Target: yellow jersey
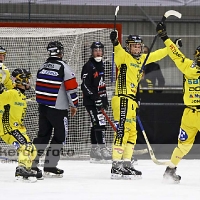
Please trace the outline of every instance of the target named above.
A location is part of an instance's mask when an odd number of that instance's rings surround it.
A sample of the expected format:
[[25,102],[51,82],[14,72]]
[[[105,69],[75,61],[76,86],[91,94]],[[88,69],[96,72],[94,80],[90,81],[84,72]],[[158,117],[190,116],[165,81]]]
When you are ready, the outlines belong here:
[[26,100],[26,96],[18,89],[10,89],[12,90],[7,90],[0,94],[0,100],[1,104],[0,109],[0,117],[2,120],[2,126],[0,126],[0,135],[3,135],[9,133],[13,130],[17,129],[22,133],[26,133],[26,129],[24,125],[24,118],[26,113],[27,105]]
[[[117,67],[118,71],[117,73],[117,77],[115,89],[115,95],[119,95],[136,96],[138,84],[142,77],[141,69],[144,61],[147,55],[148,54],[142,54],[139,59],[134,58],[134,57],[123,49],[120,43],[118,45],[114,47],[115,58],[115,63]],[[168,52],[166,47],[155,51],[151,53],[150,54],[147,60],[146,64],[160,60],[168,55]]]
[[0,63],[0,83],[3,83],[7,90],[8,89],[12,89],[13,87],[12,81],[10,77],[10,73],[7,67],[2,63]]
[[196,65],[196,63],[195,61],[185,57],[185,56],[176,46],[170,39],[167,39],[165,42],[166,47],[167,47],[170,58],[173,60],[179,70],[183,73],[184,77],[183,84],[183,91],[184,95],[183,96],[184,104],[188,106],[196,106],[200,105],[200,66]]

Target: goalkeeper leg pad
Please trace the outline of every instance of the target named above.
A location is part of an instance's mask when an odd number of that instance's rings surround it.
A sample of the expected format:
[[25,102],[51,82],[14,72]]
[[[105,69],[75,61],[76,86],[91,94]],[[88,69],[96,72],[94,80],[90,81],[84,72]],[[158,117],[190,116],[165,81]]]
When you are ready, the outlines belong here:
[[37,179],[35,173],[29,169],[26,168],[26,167],[19,165],[21,166],[17,166],[16,168],[15,177],[17,181],[27,182],[32,183],[37,181]]
[[60,169],[56,167],[44,167],[44,177],[51,178],[62,178],[64,173],[64,170]]

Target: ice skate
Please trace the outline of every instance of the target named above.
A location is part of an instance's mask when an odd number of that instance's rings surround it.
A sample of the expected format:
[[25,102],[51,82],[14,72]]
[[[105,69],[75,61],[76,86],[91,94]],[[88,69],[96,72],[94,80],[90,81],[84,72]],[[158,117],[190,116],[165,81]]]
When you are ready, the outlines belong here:
[[90,163],[101,163],[103,159],[102,156],[101,152],[99,148],[100,147],[92,147],[90,153]]
[[32,183],[37,181],[36,174],[32,171],[31,170],[26,168],[23,166],[17,166],[16,168],[15,177],[17,181],[28,182],[28,183]]
[[131,161],[124,161],[123,164],[123,168],[125,169],[122,176],[123,176],[124,179],[141,179],[142,177],[142,172],[135,169],[132,164]]
[[49,178],[62,178],[63,176],[64,170],[60,169],[56,167],[44,167],[44,172],[43,176]]
[[177,169],[176,167],[174,168],[167,167],[163,176],[164,182],[171,183],[180,183],[181,177],[182,176],[176,175],[176,169]]
[[138,165],[138,159],[134,157],[133,156],[131,160],[132,166]]
[[104,163],[112,163],[112,157],[111,152],[108,150],[109,149],[105,147],[100,149],[101,155],[103,160],[101,161]]
[[41,171],[36,165],[36,167],[32,167],[31,169],[35,174],[37,179],[39,180],[43,180],[44,178],[42,173],[42,169]]
[[124,171],[122,163],[122,161],[114,161],[112,162],[111,175],[111,179],[121,179],[122,177],[123,171]]

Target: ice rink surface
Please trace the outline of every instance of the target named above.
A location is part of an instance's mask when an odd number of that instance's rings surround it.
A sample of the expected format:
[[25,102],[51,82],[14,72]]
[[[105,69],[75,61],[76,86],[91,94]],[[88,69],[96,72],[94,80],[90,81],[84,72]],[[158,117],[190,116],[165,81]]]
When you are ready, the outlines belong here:
[[155,164],[150,160],[139,160],[135,168],[142,171],[143,175],[141,180],[110,180],[110,172],[111,164],[92,164],[87,161],[73,161],[63,160],[59,162],[59,167],[65,170],[64,177],[62,178],[48,178],[38,181],[35,183],[30,183],[16,182],[14,176],[16,163],[4,163],[0,159],[0,199],[9,200],[7,199],[16,200],[20,200],[24,199],[29,200],[200,200],[200,160],[182,160],[179,165],[177,170],[177,174],[181,175],[182,179],[180,184],[169,184],[163,183],[162,177],[165,170],[165,166],[159,166]]

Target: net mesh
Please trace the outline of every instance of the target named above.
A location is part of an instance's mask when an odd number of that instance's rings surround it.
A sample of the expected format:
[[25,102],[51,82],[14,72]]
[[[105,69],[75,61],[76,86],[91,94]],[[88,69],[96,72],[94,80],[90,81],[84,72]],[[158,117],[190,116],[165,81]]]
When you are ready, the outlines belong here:
[[[0,28],[0,45],[6,48],[7,52],[5,64],[9,69],[11,71],[16,68],[21,68],[30,69],[32,76],[32,80],[31,80],[33,88],[26,93],[27,98],[31,98],[35,96],[34,88],[36,79],[36,74],[39,67],[44,63],[48,56],[46,48],[50,41],[60,41],[64,47],[64,56],[63,58],[75,72],[79,85],[79,89],[78,93],[79,97],[79,106],[77,115],[74,117],[69,119],[69,132],[67,141],[63,148],[63,158],[83,158],[88,157],[90,149],[90,119],[85,109],[82,104],[82,96],[80,88],[81,78],[81,70],[83,65],[89,58],[91,54],[90,47],[93,41],[101,41],[105,47],[104,62],[105,60],[105,73],[109,99],[110,101],[112,94],[111,73],[112,63],[112,45],[109,38],[110,29],[106,28],[97,29],[91,28],[79,28],[75,29],[69,28]],[[25,125],[27,129],[27,133],[32,141],[37,134],[38,128],[38,106],[36,101],[32,100],[27,102],[28,106],[25,121]],[[106,139],[108,146],[112,143],[113,135],[111,127],[107,126]],[[0,141],[1,153],[9,149],[13,149],[13,147],[5,144],[1,139]],[[107,111],[108,116],[112,119],[111,109]]]

